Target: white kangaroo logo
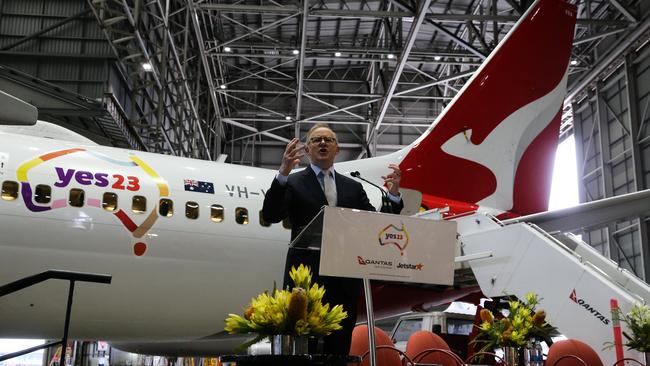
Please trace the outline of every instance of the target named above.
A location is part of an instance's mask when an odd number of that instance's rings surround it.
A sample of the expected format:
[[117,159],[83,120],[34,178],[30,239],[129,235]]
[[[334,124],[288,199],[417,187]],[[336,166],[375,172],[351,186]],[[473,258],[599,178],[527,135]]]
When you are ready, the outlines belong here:
[[448,154],[478,163],[491,170],[497,179],[496,189],[492,194],[480,200],[477,204],[507,211],[513,208],[513,191],[515,175],[521,158],[528,147],[535,139],[548,125],[561,107],[566,91],[568,68],[562,79],[554,89],[544,96],[522,107],[508,116],[478,145],[472,143],[470,139],[472,130],[468,130],[454,135],[441,146],[442,150]]

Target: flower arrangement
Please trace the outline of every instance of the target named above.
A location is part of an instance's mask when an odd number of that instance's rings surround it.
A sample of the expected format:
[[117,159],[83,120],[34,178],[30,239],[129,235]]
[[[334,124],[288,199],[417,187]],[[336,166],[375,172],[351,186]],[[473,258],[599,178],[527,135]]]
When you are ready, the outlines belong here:
[[546,320],[546,313],[542,310],[535,310],[535,306],[539,303],[539,299],[536,294],[531,292],[526,294],[524,302],[516,300],[508,300],[507,316],[502,316],[496,319],[494,315],[489,309],[482,309],[480,313],[481,321],[478,336],[471,342],[480,345],[480,351],[491,351],[495,348],[506,347],[523,347],[531,338],[539,338],[543,340],[548,340],[553,335],[557,333],[556,328],[550,325]]
[[629,349],[633,349],[642,352],[650,352],[650,307],[645,304],[635,303],[628,314],[623,314],[619,308],[618,313],[620,318],[629,328],[631,332],[631,335],[625,332],[622,333],[626,339],[625,345]]
[[246,333],[259,333],[257,338],[241,346],[247,346],[257,342],[268,336],[275,335],[312,336],[325,336],[341,328],[340,322],[348,316],[341,305],[337,305],[331,308],[329,304],[323,304],[322,300],[326,289],[316,283],[312,284],[312,276],[310,267],[300,264],[298,268],[292,267],[290,273],[294,286],[292,290],[278,290],[274,287],[272,292],[265,291],[253,299],[242,316],[235,314],[229,314],[225,321],[225,329],[229,334]]

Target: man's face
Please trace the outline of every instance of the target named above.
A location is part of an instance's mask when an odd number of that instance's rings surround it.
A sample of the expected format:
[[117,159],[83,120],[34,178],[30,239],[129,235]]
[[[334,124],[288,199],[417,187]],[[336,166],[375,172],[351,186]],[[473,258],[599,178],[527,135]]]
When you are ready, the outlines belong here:
[[329,169],[333,164],[336,156],[340,151],[334,132],[328,128],[324,127],[321,127],[314,130],[309,137],[306,146],[307,153],[309,156],[311,162],[323,169]]

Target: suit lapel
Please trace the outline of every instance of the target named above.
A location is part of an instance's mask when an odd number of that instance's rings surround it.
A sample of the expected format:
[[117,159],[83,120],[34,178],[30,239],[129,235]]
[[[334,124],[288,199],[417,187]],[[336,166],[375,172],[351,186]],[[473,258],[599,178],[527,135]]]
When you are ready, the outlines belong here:
[[349,190],[346,190],[346,177],[342,176],[342,175],[335,171],[335,178],[336,176],[335,182],[337,193],[337,206],[344,207],[348,207],[346,206],[347,202],[347,198],[346,193]]
[[[304,187],[307,192],[316,192],[315,196],[321,205],[327,205],[327,200],[319,181],[315,173],[311,168],[312,167],[308,167],[303,170],[302,181]],[[337,186],[337,193],[338,191],[338,184]]]

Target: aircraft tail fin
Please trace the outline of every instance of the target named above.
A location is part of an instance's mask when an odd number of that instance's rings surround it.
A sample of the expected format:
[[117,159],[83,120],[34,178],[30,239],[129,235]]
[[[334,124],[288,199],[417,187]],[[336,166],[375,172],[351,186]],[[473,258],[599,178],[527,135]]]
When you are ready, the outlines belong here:
[[422,192],[424,197],[439,197],[473,204],[519,215],[547,210],[556,145],[558,141],[561,112],[566,86],[576,15],[575,7],[563,0],[540,0],[531,6],[505,38],[474,74],[425,134],[406,149],[398,153],[403,174],[402,187]]

